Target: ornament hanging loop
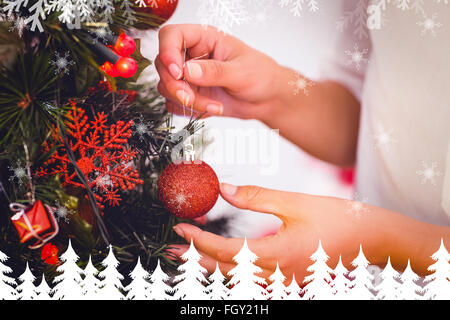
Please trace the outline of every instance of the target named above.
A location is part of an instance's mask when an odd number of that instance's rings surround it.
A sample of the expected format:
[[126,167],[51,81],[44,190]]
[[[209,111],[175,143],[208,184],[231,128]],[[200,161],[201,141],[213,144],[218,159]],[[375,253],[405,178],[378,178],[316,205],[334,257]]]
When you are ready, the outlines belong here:
[[25,209],[25,205],[17,203],[11,203],[10,206],[10,210],[14,212],[19,212],[17,211],[23,210]]
[[185,161],[188,162],[194,162],[195,158],[195,154],[194,147],[191,143],[189,143],[185,145],[184,152]]

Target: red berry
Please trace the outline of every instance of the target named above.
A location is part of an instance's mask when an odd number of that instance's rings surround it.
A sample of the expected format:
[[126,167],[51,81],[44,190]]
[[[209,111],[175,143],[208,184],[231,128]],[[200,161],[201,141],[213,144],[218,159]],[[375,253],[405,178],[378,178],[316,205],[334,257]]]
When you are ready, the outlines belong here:
[[127,57],[121,57],[116,63],[114,66],[120,76],[124,78],[129,78],[135,75],[135,74],[137,70],[137,64],[135,60],[131,58]]
[[132,37],[128,36],[124,33],[121,33],[118,38],[114,46],[114,50],[121,56],[123,57],[127,57],[131,55],[134,51],[136,47],[135,41]]
[[102,71],[103,71],[108,75],[112,77],[116,77],[119,76],[119,73],[113,64],[107,61],[100,67]]
[[202,216],[209,212],[215,204],[218,198],[219,192],[219,182],[215,173],[211,167],[204,162],[196,163],[183,163],[179,164],[170,164],[165,168],[160,177],[158,184],[158,192],[160,200],[168,211],[181,218],[192,219]]

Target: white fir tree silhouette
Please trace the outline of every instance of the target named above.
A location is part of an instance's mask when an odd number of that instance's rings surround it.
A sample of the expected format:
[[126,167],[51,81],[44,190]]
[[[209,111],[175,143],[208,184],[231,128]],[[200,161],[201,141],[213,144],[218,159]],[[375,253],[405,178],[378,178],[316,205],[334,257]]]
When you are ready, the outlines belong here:
[[374,298],[374,297],[370,290],[374,290],[372,282],[373,281],[373,277],[367,269],[369,262],[364,255],[361,244],[358,256],[352,261],[352,265],[356,268],[350,272],[349,276],[352,280],[352,286],[349,292],[351,300],[369,300]]
[[278,262],[276,268],[275,272],[268,278],[273,282],[266,288],[269,293],[267,298],[271,300],[279,300],[286,299],[287,295],[286,291],[286,287],[284,284],[284,280],[285,282],[286,278],[280,270]]
[[286,287],[286,293],[288,294],[286,298],[286,300],[299,300],[301,299],[300,295],[302,292],[302,290],[298,284],[295,278],[295,274],[293,274],[291,283]]
[[60,259],[63,263],[55,269],[61,274],[56,276],[54,280],[55,286],[53,289],[54,293],[53,297],[54,299],[77,300],[83,299],[83,294],[81,286],[82,277],[83,271],[77,264],[79,257],[75,252],[72,247],[70,239],[69,240],[68,247],[66,251],[60,256]]
[[221,272],[219,266],[218,262],[217,261],[215,271],[209,277],[209,281],[212,283],[207,287],[207,291],[211,300],[225,300],[228,298],[229,294],[229,289],[224,285],[225,277]]
[[8,256],[1,251],[0,252],[0,300],[12,300],[16,299],[15,295],[17,293],[13,286],[17,285],[16,284],[16,280],[11,277],[7,276],[6,274],[12,273],[12,269],[4,264],[2,263],[7,261],[8,260]]
[[41,283],[37,286],[35,291],[37,294],[36,300],[52,300],[51,295],[53,290],[50,288],[46,281],[45,276],[43,273]]
[[90,255],[88,262],[84,270],[84,274],[85,276],[81,283],[81,285],[85,300],[96,300],[102,298],[99,294],[100,286],[101,286],[101,282],[97,277],[99,270],[93,265],[92,260]]
[[400,277],[398,272],[393,268],[391,264],[390,257],[388,259],[386,266],[380,274],[382,281],[377,287],[378,292],[376,298],[380,300],[394,300],[398,299],[398,291],[400,286],[400,282],[396,280]]
[[116,269],[120,262],[115,258],[111,244],[109,247],[109,252],[106,258],[100,263],[106,268],[98,274],[101,279],[103,279],[101,282],[101,287],[99,293],[102,299],[107,300],[119,300],[124,299],[124,297],[120,290],[122,290],[123,286],[121,281],[125,277]]
[[303,289],[304,293],[303,298],[308,300],[310,299],[323,300],[332,299],[333,297],[330,283],[332,280],[331,275],[333,271],[327,264],[329,257],[325,252],[323,248],[320,239],[319,241],[318,248],[310,257],[314,263],[307,268],[307,271],[313,273],[305,277],[304,283],[307,283]]
[[424,296],[425,299],[446,300],[450,300],[450,255],[444,245],[443,239],[441,239],[441,243],[439,249],[430,257],[436,262],[428,267],[429,271],[433,272],[433,273],[425,277],[426,286],[423,288],[425,293]]
[[170,279],[168,275],[164,273],[160,266],[160,262],[158,258],[157,266],[150,277],[150,283],[148,298],[155,300],[169,300],[173,298],[169,294],[174,290],[170,286],[165,283]]
[[16,291],[17,289],[18,294],[17,295],[17,299],[24,300],[32,300],[36,298],[36,291],[35,293],[36,287],[34,286],[34,282],[37,278],[34,276],[29,268],[29,265],[27,261],[25,270],[23,274],[19,276],[19,280],[21,281],[21,284],[17,286]]
[[334,272],[335,277],[331,283],[332,287],[332,292],[334,296],[334,299],[339,300],[345,300],[349,299],[349,289],[351,285],[351,281],[348,276],[349,272],[347,268],[343,265],[341,256],[340,254],[338,263],[335,268],[333,274]]
[[204,275],[208,271],[200,265],[201,256],[195,248],[192,240],[189,248],[181,257],[185,263],[179,266],[178,269],[181,273],[174,278],[174,282],[178,282],[173,289],[175,293],[174,296],[175,299],[192,300],[203,300],[208,299],[207,292],[204,284],[208,284],[208,281]]
[[259,258],[248,247],[246,238],[244,239],[244,243],[241,249],[233,259],[237,264],[236,266],[228,272],[228,276],[233,276],[227,285],[229,286],[233,286],[230,290],[230,295],[229,299],[234,300],[248,300],[250,299],[261,300],[265,299],[267,292],[262,286],[267,284],[264,278],[254,275],[262,272],[262,269],[253,263]]
[[132,281],[125,289],[128,293],[126,298],[130,300],[144,300],[148,299],[150,283],[148,280],[150,278],[150,274],[143,268],[140,260],[139,256],[135,268],[131,271],[130,276]]
[[400,279],[402,282],[399,289],[398,294],[398,299],[409,300],[413,300],[422,299],[422,296],[420,294],[423,290],[421,286],[416,283],[419,277],[412,269],[410,264],[410,260],[408,258],[408,264],[401,276]]

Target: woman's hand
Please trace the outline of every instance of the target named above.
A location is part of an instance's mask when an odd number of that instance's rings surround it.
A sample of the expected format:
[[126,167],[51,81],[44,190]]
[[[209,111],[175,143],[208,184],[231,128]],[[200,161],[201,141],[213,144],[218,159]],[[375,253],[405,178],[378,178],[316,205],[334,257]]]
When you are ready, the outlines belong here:
[[[345,267],[352,269],[351,262],[358,254],[361,243],[365,255],[371,264],[384,266],[389,255],[394,267],[403,270],[410,258],[413,269],[420,274],[427,274],[427,268],[432,262],[430,256],[439,248],[440,238],[444,238],[444,243],[450,244],[450,229],[421,222],[397,213],[377,207],[341,199],[278,191],[252,186],[237,187],[221,183],[221,196],[233,206],[254,211],[275,214],[283,223],[277,234],[259,239],[248,239],[248,247],[259,257],[256,264],[263,269],[263,277],[267,278],[274,272],[277,262],[289,283],[293,273],[300,284],[307,273],[306,269],[312,262],[309,258],[317,248],[319,240],[330,259],[327,264],[334,269],[341,254]],[[193,239],[194,245],[203,257],[200,262],[208,271],[213,272],[217,261],[223,274],[226,275],[235,265],[233,258],[243,246],[243,239],[228,239],[202,230],[194,226],[182,223],[174,227],[175,232],[189,242]],[[188,245],[172,245],[169,251],[180,257],[188,248]]]
[[267,56],[249,47],[239,40],[229,35],[224,34],[213,27],[205,28],[199,25],[169,25],[162,28],[159,33],[160,45],[160,52],[154,63],[160,75],[159,91],[167,100],[168,110],[183,114],[183,105],[194,108],[198,112],[202,113],[206,111],[210,115],[221,115],[247,119],[262,119],[269,113],[269,109],[277,98],[277,74],[280,68],[276,62]]
[[[313,262],[308,258],[317,249],[319,238],[327,254],[331,257],[329,263],[331,267],[335,266],[341,253],[344,264],[348,264],[357,256],[360,243],[368,257],[375,257],[374,252],[383,246],[383,241],[387,241],[384,230],[373,223],[374,217],[369,208],[359,216],[349,212],[350,208],[350,202],[334,198],[313,196],[303,194],[271,190],[253,186],[237,187],[226,184],[221,184],[221,193],[223,198],[236,207],[254,211],[274,214],[284,222],[278,232],[274,235],[258,239],[248,239],[249,248],[260,258],[255,263],[263,269],[263,277],[268,278],[274,271],[278,262],[281,269],[289,281],[294,273],[297,280],[301,281],[306,274],[306,268]],[[193,239],[195,246],[203,257],[200,263],[212,273],[218,261],[224,276],[234,267],[233,258],[243,246],[243,239],[228,239],[203,231],[196,227],[188,224],[180,224],[174,227],[175,232],[184,238],[189,242]],[[187,250],[188,246],[173,246],[172,252],[179,256]],[[381,262],[370,258],[371,263]]]
[[[225,35],[213,27],[204,28],[200,25],[167,25],[159,31],[159,54],[154,63],[161,78],[157,88],[166,99],[167,110],[189,116],[191,105],[196,115],[207,112],[207,116],[216,115],[235,117],[243,119],[257,119],[274,129],[279,129],[280,134],[312,155],[322,160],[343,166],[354,165],[359,119],[359,103],[348,89],[338,83],[329,81],[319,82],[309,88],[306,95],[301,89],[302,78],[307,84],[311,82],[289,68],[282,67],[269,57],[229,35]],[[296,95],[296,86],[300,86],[300,92]]]

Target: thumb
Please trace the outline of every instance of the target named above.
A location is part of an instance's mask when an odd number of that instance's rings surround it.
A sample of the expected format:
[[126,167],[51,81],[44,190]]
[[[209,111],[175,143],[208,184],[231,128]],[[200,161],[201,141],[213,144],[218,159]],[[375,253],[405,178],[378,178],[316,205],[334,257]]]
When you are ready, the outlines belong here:
[[187,81],[195,85],[207,87],[215,86],[226,87],[233,85],[236,81],[237,72],[233,66],[234,64],[231,62],[215,60],[192,60],[187,62],[186,61],[184,73]]
[[220,183],[221,196],[232,205],[238,208],[259,212],[273,214],[275,215],[285,222],[294,217],[295,205],[296,200],[293,193],[268,189],[256,186],[236,186],[224,183]]

